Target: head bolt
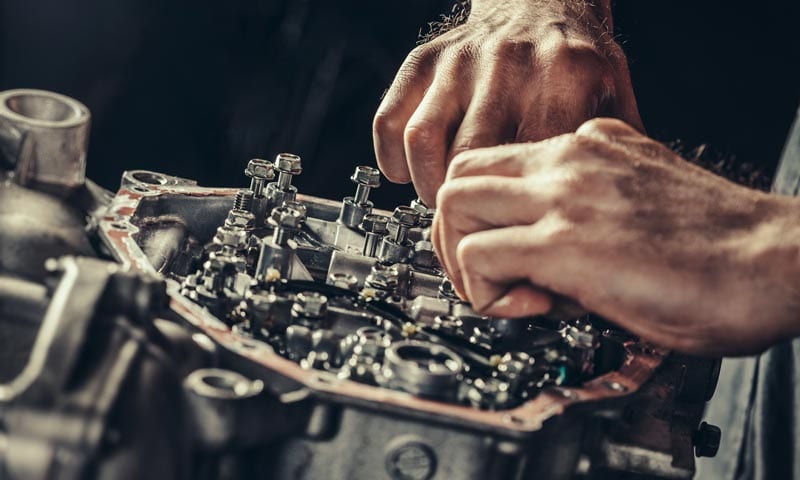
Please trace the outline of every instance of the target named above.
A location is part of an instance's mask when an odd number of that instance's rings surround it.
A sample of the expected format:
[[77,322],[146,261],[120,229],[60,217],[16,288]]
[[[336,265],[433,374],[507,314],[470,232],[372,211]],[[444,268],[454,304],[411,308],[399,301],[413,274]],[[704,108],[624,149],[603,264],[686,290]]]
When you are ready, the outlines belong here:
[[273,243],[281,246],[285,246],[295,230],[299,229],[304,221],[302,214],[297,210],[285,206],[273,208],[268,222],[274,228]]
[[254,214],[248,211],[239,209],[231,209],[225,221],[225,225],[230,227],[244,229],[252,228],[255,218]]
[[381,239],[386,235],[389,218],[383,215],[370,213],[364,216],[359,228],[365,232],[365,243],[363,249],[363,255],[371,257],[375,257]]
[[402,245],[406,243],[408,239],[408,233],[410,229],[418,225],[420,216],[418,212],[410,207],[400,206],[394,209],[389,227],[389,232],[396,243]]
[[302,172],[301,159],[299,156],[288,153],[281,153],[277,155],[275,162],[275,169],[279,171],[278,178],[278,187],[282,190],[286,190],[291,187],[292,177],[298,175]]
[[245,170],[245,173],[251,180],[250,190],[254,191],[254,196],[259,197],[263,196],[263,191],[267,181],[271,180],[275,177],[273,164],[266,160],[258,158],[250,160]]
[[356,192],[353,198],[355,203],[359,205],[367,203],[369,194],[372,188],[376,188],[380,186],[380,173],[378,169],[367,166],[357,166],[354,173],[351,177],[352,181],[357,184]]

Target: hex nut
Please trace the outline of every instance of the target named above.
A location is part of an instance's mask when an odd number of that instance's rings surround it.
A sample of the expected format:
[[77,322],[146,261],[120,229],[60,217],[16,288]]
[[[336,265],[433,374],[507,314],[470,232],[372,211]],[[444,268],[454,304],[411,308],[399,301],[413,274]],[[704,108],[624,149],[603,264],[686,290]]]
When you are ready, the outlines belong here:
[[354,173],[351,177],[352,181],[358,184],[364,185],[372,188],[376,188],[380,186],[380,171],[376,168],[365,166],[357,166]]
[[370,213],[370,214],[365,215],[359,227],[363,232],[374,233],[384,235],[388,232],[387,228],[389,220],[387,216],[383,215]]
[[250,160],[245,170],[245,174],[249,177],[261,179],[270,180],[274,178],[274,167],[272,163],[263,159],[256,158]]
[[286,173],[293,175],[297,175],[302,172],[301,159],[299,156],[288,153],[281,153],[276,156],[275,167],[279,172]]

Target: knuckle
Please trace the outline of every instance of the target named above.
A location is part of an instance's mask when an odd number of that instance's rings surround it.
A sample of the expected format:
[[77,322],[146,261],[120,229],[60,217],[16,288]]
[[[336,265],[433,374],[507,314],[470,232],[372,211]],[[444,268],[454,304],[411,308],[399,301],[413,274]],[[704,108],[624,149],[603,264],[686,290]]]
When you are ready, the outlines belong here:
[[562,42],[545,54],[546,73],[560,79],[570,79],[572,85],[578,85],[593,92],[613,82],[613,71],[609,60],[594,44],[584,41],[571,40],[567,42]]
[[447,182],[442,185],[437,194],[436,199],[437,213],[441,214],[440,218],[449,218],[450,215],[454,213],[454,206],[458,204],[458,199],[462,192],[456,187],[454,187],[452,182]]
[[477,160],[478,156],[474,150],[464,150],[457,153],[453,158],[450,164],[448,174],[448,178],[457,178],[462,176],[468,172],[472,164]]
[[446,53],[449,63],[457,66],[464,65],[471,65],[475,62],[479,55],[477,46],[471,42],[463,42],[449,47],[446,51]]
[[456,257],[461,264],[470,265],[473,269],[477,267],[479,263],[483,260],[484,256],[481,252],[482,251],[482,247],[480,243],[476,242],[474,238],[468,235],[459,242],[456,248]]
[[406,59],[401,70],[408,71],[413,71],[427,68],[434,64],[440,52],[440,48],[433,44],[430,43],[426,44],[420,45],[411,50]]
[[627,134],[639,134],[631,126],[619,119],[607,118],[593,118],[583,123],[576,131],[576,135],[591,135],[598,134],[609,137],[614,136],[621,136]]
[[373,134],[379,137],[398,137],[402,135],[405,127],[403,124],[401,119],[390,110],[381,109],[376,114],[373,120]]
[[437,149],[441,138],[439,128],[433,122],[423,120],[411,122],[406,126],[403,134],[405,143],[408,148],[413,150],[417,150],[423,153],[433,152]]
[[501,60],[505,63],[515,64],[528,65],[534,55],[536,48],[535,43],[530,39],[525,38],[521,39],[508,38],[501,41],[492,43],[486,47],[496,59]]

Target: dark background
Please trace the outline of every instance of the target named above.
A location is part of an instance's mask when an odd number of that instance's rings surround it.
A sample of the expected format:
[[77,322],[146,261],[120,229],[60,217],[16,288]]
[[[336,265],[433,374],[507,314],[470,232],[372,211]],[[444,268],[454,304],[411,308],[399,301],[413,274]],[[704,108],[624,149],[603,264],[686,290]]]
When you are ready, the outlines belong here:
[[[272,158],[279,150],[302,154],[305,172],[296,182],[303,192],[337,199],[353,191],[347,177],[356,164],[374,164],[371,139],[371,120],[382,93],[428,21],[449,10],[450,1],[407,0],[396,2],[357,0],[312,0],[298,1],[236,0],[225,2],[202,0],[0,0],[0,88],[43,88],[71,95],[87,104],[94,115],[88,175],[113,190],[123,169],[145,168],[197,179],[202,185],[245,185],[242,169],[250,157]],[[800,98],[800,1],[762,2],[749,5],[718,1],[649,2],[620,0],[616,4],[616,30],[628,54],[641,112],[649,133],[662,141],[680,139],[688,145],[708,143],[716,150],[757,165],[772,174]],[[378,205],[389,206],[413,197],[410,187],[386,186],[375,193]]]

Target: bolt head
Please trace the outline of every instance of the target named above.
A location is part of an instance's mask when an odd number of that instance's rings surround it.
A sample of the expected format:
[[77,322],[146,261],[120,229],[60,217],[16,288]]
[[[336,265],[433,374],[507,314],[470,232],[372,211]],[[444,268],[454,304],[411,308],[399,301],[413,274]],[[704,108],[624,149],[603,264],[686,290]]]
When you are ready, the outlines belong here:
[[270,223],[277,227],[296,229],[300,227],[304,220],[303,215],[297,210],[284,206],[280,207],[277,207],[272,210],[270,217]]
[[254,214],[248,211],[244,210],[232,209],[228,214],[225,224],[231,227],[238,228],[245,228],[251,226],[255,219]]
[[273,163],[263,159],[256,158],[250,160],[244,173],[249,177],[270,180],[275,177]]
[[385,290],[392,290],[397,287],[399,276],[399,271],[393,266],[384,266],[380,264],[376,264],[372,268],[370,273],[365,280],[367,285],[373,288],[377,288]]
[[414,247],[414,253],[412,263],[417,266],[430,268],[438,266],[438,260],[435,254],[432,242],[425,240],[416,243]]
[[327,305],[328,301],[327,297],[317,292],[306,291],[299,293],[295,296],[295,301],[292,307],[292,311],[293,313],[307,317],[318,318],[324,316],[327,311]]
[[403,206],[395,207],[392,217],[393,222],[406,226],[411,227],[415,226],[419,223],[420,213],[410,207]]
[[280,172],[287,173],[293,175],[297,175],[302,172],[301,159],[299,156],[288,153],[282,153],[277,155],[275,162],[275,168]]
[[247,232],[243,229],[224,225],[219,227],[214,238],[214,243],[221,245],[233,247],[240,250],[245,248],[247,240]]
[[370,213],[364,216],[360,225],[358,226],[365,232],[385,235],[387,232],[387,226],[390,218],[384,215]]
[[294,200],[285,200],[282,206],[295,210],[300,213],[300,214],[304,221],[307,217],[307,209],[305,205],[298,201]]
[[410,207],[418,212],[422,215],[426,214],[430,210],[424,203],[421,199],[417,198],[417,199],[411,201],[410,203]]
[[364,185],[372,188],[376,188],[380,186],[380,171],[376,168],[365,166],[357,166],[354,173],[351,177],[352,181],[358,184]]

